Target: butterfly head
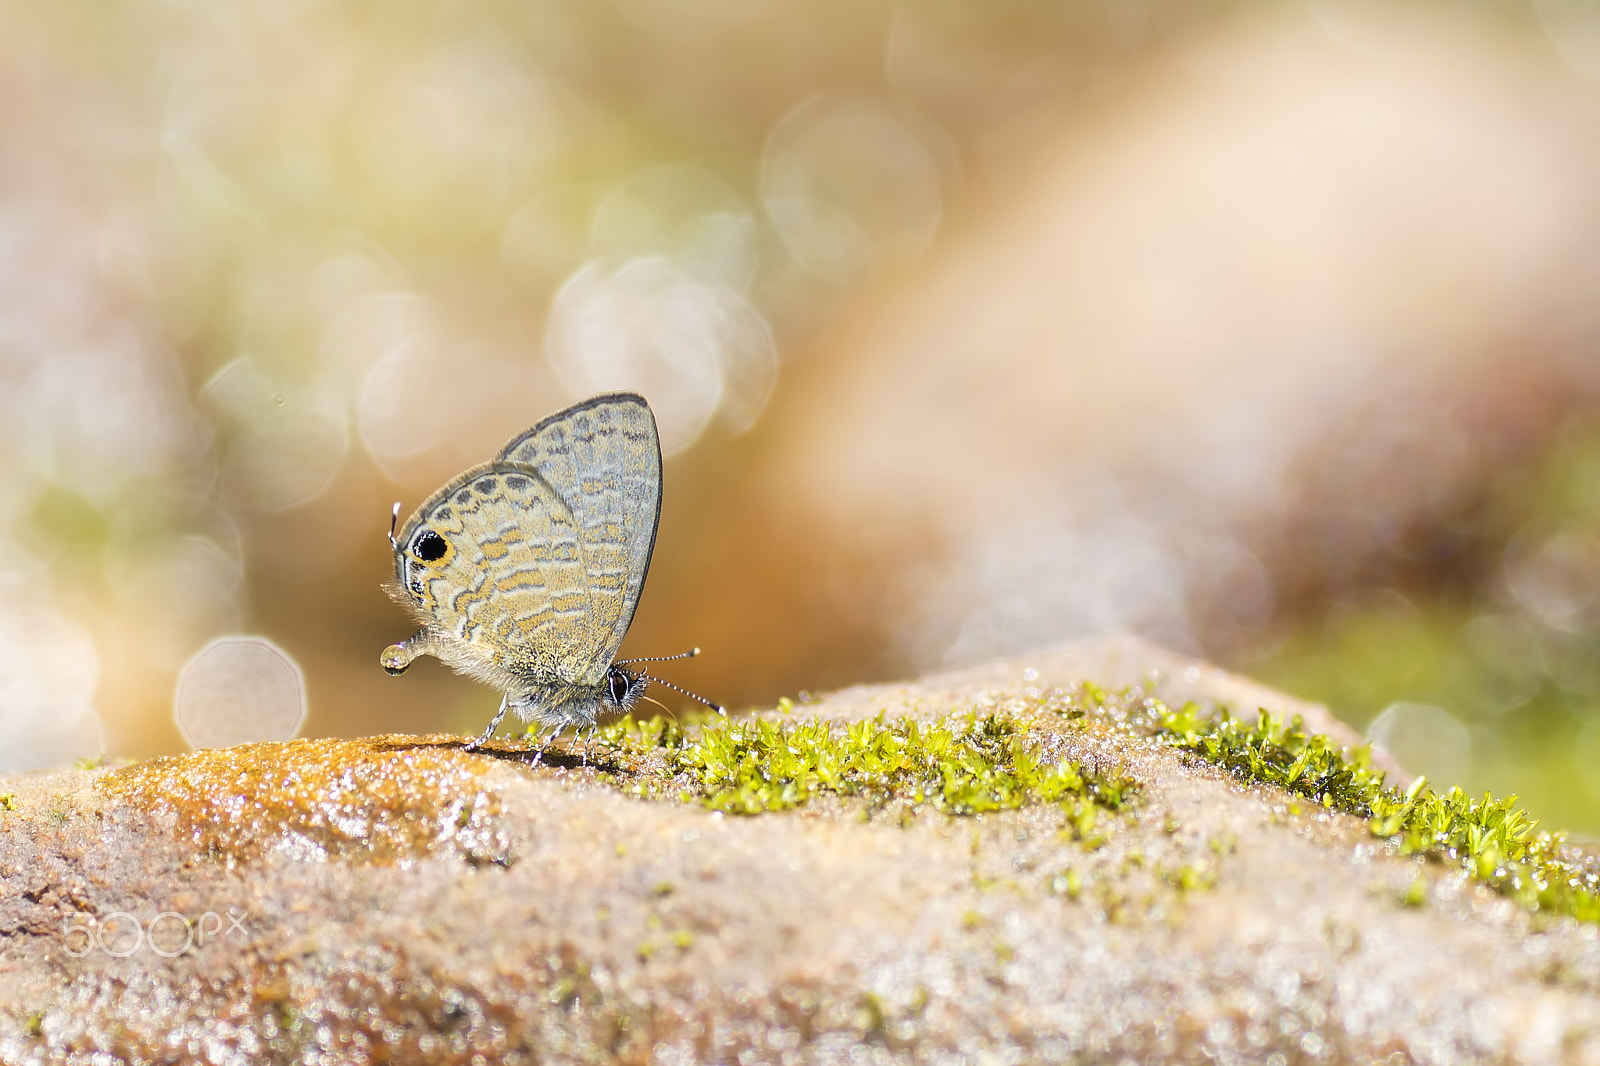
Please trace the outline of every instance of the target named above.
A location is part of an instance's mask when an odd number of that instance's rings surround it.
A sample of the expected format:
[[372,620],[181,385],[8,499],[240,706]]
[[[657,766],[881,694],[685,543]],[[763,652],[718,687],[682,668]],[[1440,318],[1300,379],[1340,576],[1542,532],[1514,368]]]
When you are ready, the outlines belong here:
[[650,679],[644,674],[632,671],[621,665],[614,664],[609,670],[605,678],[601,695],[602,703],[610,708],[623,713],[628,713],[640,699]]
[[425,525],[409,534],[405,543],[396,545],[396,578],[405,595],[418,605],[430,606],[427,585],[430,579],[437,575],[453,562],[455,551],[450,542],[435,529]]

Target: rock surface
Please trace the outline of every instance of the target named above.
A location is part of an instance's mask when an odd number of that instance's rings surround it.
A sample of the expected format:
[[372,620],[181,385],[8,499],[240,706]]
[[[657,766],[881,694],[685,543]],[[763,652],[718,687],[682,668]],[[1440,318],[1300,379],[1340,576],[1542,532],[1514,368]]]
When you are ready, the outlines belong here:
[[[1326,812],[1097,719],[1039,715],[1030,735],[1045,756],[1123,772],[1139,784],[1137,801],[1102,822],[1092,844],[1063,831],[1062,809],[1046,804],[969,817],[821,799],[788,812],[738,818],[681,799],[668,782],[649,800],[627,794],[649,775],[597,749],[589,766],[568,748],[535,765],[516,741],[471,754],[449,736],[317,740],[199,752],[134,765],[0,778],[0,976],[0,1060],[6,1062],[1119,1061],[1600,1063],[1600,946],[1594,925],[1540,920],[1452,873],[1391,854],[1357,818]],[[953,710],[1030,710],[1088,679],[1108,688],[1139,683],[1161,698],[1303,715],[1314,730],[1353,740],[1325,711],[1132,641],[1076,645],[919,683],[854,689],[769,715],[851,721],[880,714],[939,721]]]

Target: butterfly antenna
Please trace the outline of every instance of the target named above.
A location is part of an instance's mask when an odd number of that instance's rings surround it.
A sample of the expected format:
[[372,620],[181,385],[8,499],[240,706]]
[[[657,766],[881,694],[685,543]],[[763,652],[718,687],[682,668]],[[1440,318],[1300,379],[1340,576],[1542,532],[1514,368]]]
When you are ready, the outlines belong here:
[[712,709],[720,715],[727,716],[727,710],[725,706],[713,702],[697,694],[656,676],[640,673],[640,677],[647,677],[653,683],[664,686],[690,698]]
[[391,523],[388,538],[392,550],[397,548],[397,543],[395,535],[396,528],[401,505],[400,501],[395,501],[392,508]]
[[669,656],[657,657],[644,657],[615,661],[620,664],[627,664],[641,662],[667,662],[696,657],[701,654],[701,649],[697,646],[688,651]]
[[[641,669],[639,676],[678,692],[714,710],[719,714],[726,716],[727,712],[725,707]],[[653,657],[642,657],[616,661],[620,664],[625,664],[649,662],[667,662],[696,657],[702,653],[700,647],[695,647],[688,651],[669,656]],[[658,701],[650,700],[665,708]]]

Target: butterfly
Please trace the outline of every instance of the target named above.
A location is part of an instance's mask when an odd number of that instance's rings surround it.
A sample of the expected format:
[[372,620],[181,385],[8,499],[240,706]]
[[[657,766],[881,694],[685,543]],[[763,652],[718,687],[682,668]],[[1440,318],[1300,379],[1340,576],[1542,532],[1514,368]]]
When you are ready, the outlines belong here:
[[507,443],[493,459],[456,476],[426,499],[391,538],[396,576],[386,590],[422,624],[417,634],[382,651],[379,663],[391,674],[400,674],[420,655],[434,655],[455,670],[502,690],[501,706],[484,733],[466,746],[471,750],[489,741],[509,709],[554,737],[569,728],[591,730],[630,713],[651,678],[627,664],[657,660],[615,659],[633,618],[651,561],[661,506],[662,462],[655,418],[643,397],[629,392],[595,396],[548,417]]

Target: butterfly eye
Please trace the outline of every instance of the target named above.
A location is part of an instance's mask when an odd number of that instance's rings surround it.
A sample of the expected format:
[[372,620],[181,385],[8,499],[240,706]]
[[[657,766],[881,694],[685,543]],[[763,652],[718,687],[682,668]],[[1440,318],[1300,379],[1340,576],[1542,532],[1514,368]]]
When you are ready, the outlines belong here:
[[626,672],[619,668],[614,667],[607,676],[607,681],[609,702],[618,706],[623,706],[634,681]]
[[412,541],[411,548],[412,554],[421,561],[428,562],[436,561],[444,556],[448,550],[448,545],[444,538],[432,530],[424,530]]

